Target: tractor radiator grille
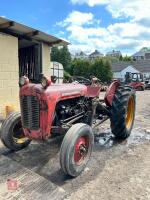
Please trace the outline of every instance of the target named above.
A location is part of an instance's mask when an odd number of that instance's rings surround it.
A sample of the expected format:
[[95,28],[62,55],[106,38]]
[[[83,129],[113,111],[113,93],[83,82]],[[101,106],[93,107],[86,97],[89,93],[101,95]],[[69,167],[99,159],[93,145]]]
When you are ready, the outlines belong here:
[[22,96],[20,100],[21,105],[22,119],[23,127],[26,128],[30,129],[31,130],[38,130],[40,127],[40,106],[39,102],[37,98],[33,96]]

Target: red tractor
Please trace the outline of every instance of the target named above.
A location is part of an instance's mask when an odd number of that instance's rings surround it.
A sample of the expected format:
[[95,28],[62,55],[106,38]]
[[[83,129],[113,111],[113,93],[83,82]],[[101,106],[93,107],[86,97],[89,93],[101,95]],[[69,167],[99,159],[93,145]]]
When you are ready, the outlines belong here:
[[13,113],[3,122],[1,130],[1,139],[6,147],[12,150],[17,151],[27,147],[32,140],[47,140],[48,138],[56,136],[60,134],[64,134],[64,138],[60,150],[60,164],[63,171],[73,177],[78,176],[84,169],[91,155],[94,140],[93,129],[98,126],[106,120],[110,119],[111,132],[114,134],[116,138],[122,140],[127,138],[130,134],[133,126],[135,114],[135,91],[129,86],[122,86],[119,81],[114,81],[110,86],[106,92],[105,98],[101,101],[99,98],[101,87],[90,85],[87,86],[79,83],[53,84],[50,80],[43,76],[40,80],[40,83],[33,83],[25,76],[21,77],[19,82],[20,88],[20,101],[21,113]]
[[145,90],[145,84],[143,79],[143,75],[140,73],[133,73],[127,72],[125,76],[125,83],[129,85],[135,89],[135,90],[139,90],[141,91]]

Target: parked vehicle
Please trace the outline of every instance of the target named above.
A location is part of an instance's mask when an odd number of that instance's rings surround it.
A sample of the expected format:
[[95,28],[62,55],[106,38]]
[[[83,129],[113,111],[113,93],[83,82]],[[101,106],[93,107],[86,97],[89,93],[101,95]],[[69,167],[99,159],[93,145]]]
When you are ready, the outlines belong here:
[[129,84],[127,85],[131,86],[136,90],[141,90],[141,91],[145,90],[145,85],[143,77],[144,76],[140,73],[133,73],[127,72],[125,76],[125,84]]
[[20,88],[20,99],[21,113],[13,113],[3,122],[1,130],[1,139],[5,146],[14,151],[20,150],[28,146],[31,140],[46,140],[51,137],[64,134],[64,138],[60,150],[60,164],[63,171],[70,176],[75,177],[79,175],[84,169],[91,155],[94,141],[93,129],[96,127],[101,125],[105,120],[109,119],[111,130],[115,137],[120,140],[123,140],[130,136],[134,121],[136,104],[135,99],[135,92],[132,87],[125,85],[122,86],[119,81],[114,81],[109,87],[106,92],[104,100],[99,100],[99,95],[102,87],[95,85],[86,85],[78,83],[54,84],[48,79],[43,76],[40,83],[31,83],[27,77],[21,77],[19,82]]
[[145,89],[150,89],[150,80],[146,80],[145,83]]

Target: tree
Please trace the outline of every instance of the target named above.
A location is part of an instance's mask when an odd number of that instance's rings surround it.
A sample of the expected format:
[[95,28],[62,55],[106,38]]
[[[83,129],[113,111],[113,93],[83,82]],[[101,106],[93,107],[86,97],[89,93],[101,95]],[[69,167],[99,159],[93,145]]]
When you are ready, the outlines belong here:
[[60,53],[58,48],[56,47],[52,47],[51,50],[51,61],[55,61],[58,62],[60,55],[59,56]]
[[67,46],[62,46],[64,47],[60,49],[60,62],[63,66],[66,71],[68,71],[70,67],[71,61],[71,55],[69,51]]
[[123,60],[121,61],[132,61],[132,57],[131,56],[127,56],[127,55],[121,59]]
[[119,58],[118,57],[110,56],[105,56],[104,58],[109,60],[111,62],[118,62],[119,60]]
[[112,75],[111,65],[110,61],[107,59],[97,59],[92,63],[91,70],[91,75],[93,75],[100,79],[103,82],[109,82],[112,78],[113,73]]
[[120,54],[119,61],[122,61],[123,60],[123,56],[121,55]]
[[107,82],[111,81],[113,77],[112,67],[111,64],[111,60],[110,62],[107,58],[104,62],[104,65],[106,69],[106,74],[105,78]]
[[51,60],[57,62],[61,63],[66,71],[68,71],[71,65],[71,55],[69,51],[67,46],[63,46],[62,48],[54,47],[52,47],[51,52]]
[[61,63],[63,65],[65,72],[65,78],[69,79],[69,74],[73,76],[82,76],[86,78],[90,78],[91,75],[95,76],[101,80],[103,82],[107,82],[111,80],[112,78],[111,64],[111,60],[108,58],[99,58],[93,61],[86,60],[80,59],[75,58],[75,59],[71,61],[71,55],[67,47],[68,46],[65,46],[62,48],[53,47],[51,51],[51,60],[54,61]]
[[64,71],[64,80],[68,80],[67,81],[71,78],[71,76],[68,72]]
[[90,66],[91,64],[89,60],[76,59],[75,58],[72,62],[70,73],[71,75],[78,76],[82,76],[86,78],[89,78],[90,74]]

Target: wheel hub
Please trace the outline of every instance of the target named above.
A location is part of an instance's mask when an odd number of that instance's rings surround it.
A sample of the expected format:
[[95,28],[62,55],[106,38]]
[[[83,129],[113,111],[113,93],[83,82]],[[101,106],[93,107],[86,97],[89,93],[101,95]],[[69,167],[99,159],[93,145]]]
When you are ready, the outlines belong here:
[[21,144],[25,143],[27,139],[24,134],[23,131],[23,130],[20,123],[18,123],[13,129],[13,139],[16,144]]
[[132,125],[134,119],[134,115],[135,107],[134,98],[132,97],[131,96],[128,102],[127,112],[126,119],[126,125],[127,129],[130,129]]
[[79,165],[86,157],[88,152],[89,142],[87,137],[82,137],[78,139],[75,146],[74,157],[74,159],[75,163]]
[[80,145],[79,149],[79,153],[82,157],[82,155],[86,155],[88,149],[87,148],[83,143],[82,145]]

